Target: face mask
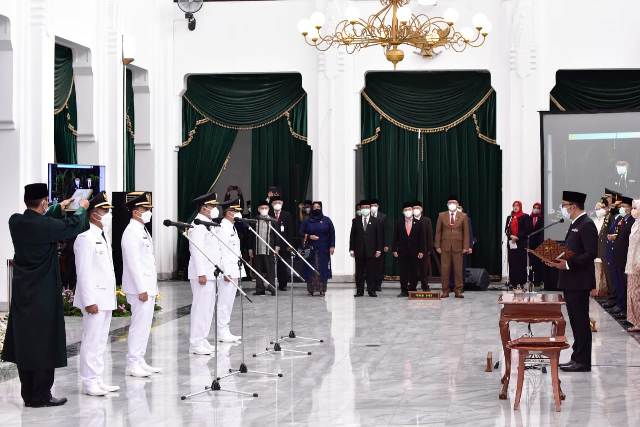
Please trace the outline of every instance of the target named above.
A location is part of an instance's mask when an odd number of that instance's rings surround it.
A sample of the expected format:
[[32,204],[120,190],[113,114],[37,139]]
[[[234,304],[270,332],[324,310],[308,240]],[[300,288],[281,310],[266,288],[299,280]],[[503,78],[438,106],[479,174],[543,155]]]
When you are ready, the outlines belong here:
[[422,210],[420,209],[413,209],[413,215],[417,217],[421,216],[422,212]]
[[597,209],[595,213],[596,213],[596,217],[601,218],[605,216],[606,212],[606,210],[602,208],[598,209]]
[[278,203],[274,203],[276,204],[273,204],[273,207],[274,211],[281,211],[282,207],[282,204]]
[[307,215],[308,214],[311,212],[311,208],[307,207],[305,209],[304,207],[304,211]]
[[146,224],[150,222],[152,217],[152,212],[150,211],[146,211],[141,214],[140,218],[144,224]]
[[261,216],[267,216],[268,212],[268,209],[259,209],[258,211]]
[[362,216],[366,216],[365,217],[369,216],[370,212],[370,209],[368,208],[365,208],[361,209],[361,212]]
[[111,228],[112,222],[112,214],[113,213],[109,212],[107,213],[101,217],[100,221],[103,227],[104,228],[108,229]]
[[622,175],[626,174],[627,170],[626,166],[618,166],[616,167],[618,175]]
[[216,207],[215,207],[210,210],[210,218],[213,219],[218,218],[219,214],[219,209]]
[[520,207],[518,206],[513,206],[513,212],[517,212],[516,213],[520,211]]
[[411,210],[405,210],[407,211],[403,211],[403,215],[408,219],[412,217],[413,215],[413,211]]
[[449,211],[453,212],[457,210],[457,204],[453,203],[449,203],[448,206]]
[[372,214],[376,215],[378,212],[378,208],[379,210],[378,206],[371,206],[371,214]]
[[359,210],[356,210],[356,216],[361,216],[361,210],[357,209]]
[[640,217],[640,211],[636,208],[634,208],[631,210],[631,214],[633,218],[638,219],[639,215]]
[[562,207],[561,210],[562,217],[566,219],[570,219],[570,215],[568,211],[567,207]]
[[627,209],[623,207],[619,208],[619,214],[623,216],[626,216],[627,214]]
[[532,213],[538,215],[536,214],[540,214],[540,209],[536,208],[532,210]]
[[236,212],[233,214],[233,218],[242,218],[242,214],[238,212]]
[[322,210],[320,209],[312,209],[311,211],[311,215],[317,217],[322,215]]

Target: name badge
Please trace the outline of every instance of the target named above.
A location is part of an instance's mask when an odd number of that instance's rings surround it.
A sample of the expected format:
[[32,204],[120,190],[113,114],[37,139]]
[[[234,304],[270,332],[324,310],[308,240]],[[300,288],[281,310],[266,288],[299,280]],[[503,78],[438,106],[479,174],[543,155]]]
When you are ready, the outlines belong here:
[[281,225],[280,230],[281,228],[281,232],[282,234],[285,230],[285,229],[284,225]]
[[573,232],[578,232],[578,229],[576,228],[574,228],[570,230]]

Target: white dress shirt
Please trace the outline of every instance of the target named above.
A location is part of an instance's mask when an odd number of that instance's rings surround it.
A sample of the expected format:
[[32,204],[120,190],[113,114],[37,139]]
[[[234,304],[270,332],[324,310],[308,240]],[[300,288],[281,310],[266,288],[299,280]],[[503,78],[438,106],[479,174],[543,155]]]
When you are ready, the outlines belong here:
[[103,236],[102,229],[91,222],[89,230],[78,235],[74,244],[74,250],[77,281],[73,305],[81,309],[96,304],[101,311],[115,310],[116,306],[116,282],[111,247],[109,243]]
[[[221,250],[219,241],[211,233],[217,234],[220,227],[211,227],[208,231],[206,226],[202,225],[196,225],[192,223],[195,226],[189,230],[188,235],[194,241],[189,243],[190,257],[188,267],[188,279],[196,279],[200,276],[206,276],[208,280],[214,280],[215,267],[207,258],[220,266],[221,260]],[[199,213],[196,218],[210,223],[211,219]],[[207,257],[206,258],[196,247],[196,246],[204,251]]]
[[[223,218],[220,223],[221,227],[218,231],[218,235],[234,253],[231,253],[224,245],[221,249],[221,264],[220,266],[228,276],[235,279],[239,278],[238,261],[236,254],[240,254],[240,240],[233,223],[225,218]],[[244,275],[244,267],[242,267],[241,274]]]
[[140,294],[146,292],[150,296],[158,294],[157,279],[157,273],[152,239],[150,235],[143,224],[135,219],[131,219],[122,236],[121,244],[123,263],[122,290],[128,294]]

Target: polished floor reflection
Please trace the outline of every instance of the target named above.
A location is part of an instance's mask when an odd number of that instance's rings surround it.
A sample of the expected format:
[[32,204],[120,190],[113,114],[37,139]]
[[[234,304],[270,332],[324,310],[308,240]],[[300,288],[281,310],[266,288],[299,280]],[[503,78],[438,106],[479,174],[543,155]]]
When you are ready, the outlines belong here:
[[[592,373],[560,374],[567,397],[559,414],[554,411],[549,374],[528,370],[520,410],[511,409],[516,378],[512,378],[509,401],[498,401],[500,372],[484,373],[487,351],[500,355],[497,292],[467,292],[463,300],[413,302],[396,298],[397,290],[391,283],[378,298],[353,298],[349,284],[330,288],[325,298],[307,297],[303,287],[296,290],[295,333],[325,339],[324,343],[299,341],[282,347],[312,352],[311,356],[289,353],[251,357],[252,353],[264,350],[275,331],[275,297],[255,297],[254,304],[245,304],[245,339],[248,369],[284,373],[282,378],[250,374],[223,379],[223,388],[259,393],[258,399],[225,392],[206,394],[181,402],[180,395],[201,390],[211,383],[216,358],[187,354],[190,292],[187,282],[166,282],[161,285],[163,311],[156,315],[148,354],[151,365],[164,367],[164,372],[150,379],[124,378],[127,320],[114,321],[107,363],[107,382],[122,386],[121,392],[103,398],[80,395],[77,371],[78,355],[69,358],[69,367],[56,371],[55,395],[69,397],[69,404],[59,408],[25,409],[19,396],[19,381],[11,374],[0,380],[0,413],[3,426],[74,426],[138,426],[149,425],[183,426],[388,426],[393,425],[434,426],[472,425],[477,426],[635,426],[640,418],[640,345],[633,339],[593,301],[590,311],[600,330],[594,336]],[[217,366],[221,373],[239,366],[242,357],[240,344],[220,345]],[[289,292],[280,294],[279,333],[286,335],[290,329]],[[67,321],[69,345],[80,336],[78,318]],[[239,298],[236,302],[231,331],[239,334]],[[526,333],[526,324],[512,327],[513,335]],[[545,326],[535,325],[533,333],[546,334]],[[560,361],[566,361],[570,353],[564,352]]]

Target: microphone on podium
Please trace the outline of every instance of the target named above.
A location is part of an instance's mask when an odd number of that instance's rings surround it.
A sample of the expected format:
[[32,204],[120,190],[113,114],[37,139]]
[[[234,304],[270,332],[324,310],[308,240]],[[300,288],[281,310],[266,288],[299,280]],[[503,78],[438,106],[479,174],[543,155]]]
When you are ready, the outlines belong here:
[[163,225],[167,227],[175,227],[181,229],[193,228],[193,225],[187,223],[175,221],[172,221],[168,219],[163,220]]
[[203,225],[207,227],[220,227],[220,224],[218,219],[217,222],[213,221],[204,221],[197,218],[195,219],[194,220],[194,224],[197,225]]

